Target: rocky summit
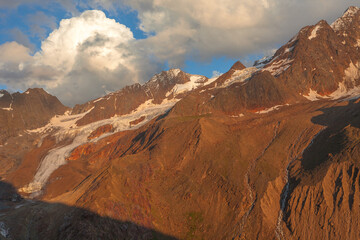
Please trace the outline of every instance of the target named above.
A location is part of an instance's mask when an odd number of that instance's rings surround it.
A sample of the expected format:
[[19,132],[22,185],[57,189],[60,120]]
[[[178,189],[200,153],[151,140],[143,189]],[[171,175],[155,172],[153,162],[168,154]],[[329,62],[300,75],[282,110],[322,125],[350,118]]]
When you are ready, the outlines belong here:
[[302,29],[273,55],[257,61],[251,68],[236,61],[229,71],[215,78],[189,74],[177,69],[160,72],[144,84],[135,84],[73,108],[66,107],[55,97],[40,89],[30,89],[22,93],[0,91],[0,239],[354,239],[360,238],[360,9],[356,7],[351,7],[332,24],[322,21]]

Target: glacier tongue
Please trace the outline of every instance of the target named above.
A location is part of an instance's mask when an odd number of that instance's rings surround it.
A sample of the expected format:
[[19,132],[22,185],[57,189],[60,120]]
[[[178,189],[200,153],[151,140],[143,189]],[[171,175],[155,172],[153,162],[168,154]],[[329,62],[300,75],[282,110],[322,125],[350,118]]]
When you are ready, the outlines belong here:
[[[52,119],[48,125],[43,128],[37,129],[29,132],[38,132],[43,133],[53,128],[60,128],[56,134],[57,138],[62,139],[66,137],[74,137],[72,143],[52,149],[42,161],[32,181],[26,186],[18,190],[21,192],[30,193],[30,197],[35,197],[41,194],[43,189],[52,173],[62,165],[66,164],[66,159],[75,148],[88,142],[95,142],[113,133],[105,134],[98,138],[90,140],[88,140],[88,136],[96,129],[101,126],[108,124],[112,124],[115,130],[114,132],[118,132],[138,128],[157,116],[163,114],[169,110],[178,100],[168,101],[164,101],[160,104],[153,104],[151,99],[139,106],[136,110],[129,114],[120,116],[115,116],[111,118],[92,123],[87,125],[78,127],[75,123],[79,118],[79,115],[83,116],[85,113],[73,116],[66,114],[62,116],[57,116]],[[131,126],[130,122],[144,116],[145,117],[144,121],[135,126]]]

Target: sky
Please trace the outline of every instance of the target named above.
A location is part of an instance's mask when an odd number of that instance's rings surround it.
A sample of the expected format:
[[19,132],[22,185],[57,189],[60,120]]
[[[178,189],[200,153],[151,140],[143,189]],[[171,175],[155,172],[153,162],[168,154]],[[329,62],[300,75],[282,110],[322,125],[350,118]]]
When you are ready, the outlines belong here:
[[211,77],[227,71],[238,59],[247,66],[251,66],[255,60],[272,54],[296,34],[303,26],[315,24],[323,18],[330,23],[342,15],[349,6],[360,6],[360,0],[176,0],[46,0],[1,0],[0,5],[0,87],[12,91],[24,91],[29,88],[40,87],[59,98],[65,105],[71,106],[82,103],[120,89],[127,85],[146,82],[155,74],[171,68],[179,68],[186,72]]

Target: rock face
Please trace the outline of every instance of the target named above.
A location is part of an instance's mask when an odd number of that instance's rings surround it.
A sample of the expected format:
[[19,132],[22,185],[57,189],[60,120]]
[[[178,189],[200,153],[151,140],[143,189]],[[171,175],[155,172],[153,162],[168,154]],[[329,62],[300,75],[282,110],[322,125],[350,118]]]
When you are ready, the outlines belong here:
[[[34,238],[59,239],[118,238],[131,239],[360,239],[360,162],[360,148],[358,142],[360,136],[359,65],[360,9],[351,6],[337,21],[330,25],[324,21],[304,28],[272,56],[257,62],[254,67],[246,67],[239,62],[235,63],[228,72],[214,79],[185,73],[176,69],[162,72],[143,85],[136,84],[74,108],[71,112],[52,118],[50,113],[41,125],[30,121],[20,129],[41,128],[23,132],[24,136],[10,136],[0,150],[0,175],[7,185],[0,185],[0,232],[4,238],[21,239]],[[1,107],[15,109],[15,97],[32,95],[32,89],[29,93],[11,95],[5,92],[0,99]],[[11,166],[6,166],[9,156],[17,161]],[[2,110],[7,113],[14,110]]]
[[29,89],[23,93],[17,93],[11,94],[4,90],[0,90],[0,143],[7,137],[15,135],[21,130],[37,128],[46,124],[53,116],[63,114],[67,109],[57,98],[48,94],[42,89]]

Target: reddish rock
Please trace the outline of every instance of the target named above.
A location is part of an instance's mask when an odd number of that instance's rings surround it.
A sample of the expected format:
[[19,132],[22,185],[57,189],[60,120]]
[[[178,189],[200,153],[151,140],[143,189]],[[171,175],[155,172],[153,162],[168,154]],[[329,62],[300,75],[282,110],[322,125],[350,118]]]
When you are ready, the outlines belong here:
[[97,138],[106,133],[112,132],[113,130],[113,126],[111,124],[107,124],[99,127],[91,133],[88,137],[89,140]]
[[35,88],[33,89],[29,89],[23,93],[18,92],[11,94],[4,90],[0,91],[1,96],[0,99],[0,144],[6,137],[14,136],[23,130],[38,128],[44,126],[53,116],[63,114],[68,108],[61,104],[61,102],[55,97],[50,95],[42,89]]
[[141,116],[141,117],[137,119],[130,122],[130,126],[134,126],[140,123],[145,120],[145,116]]

